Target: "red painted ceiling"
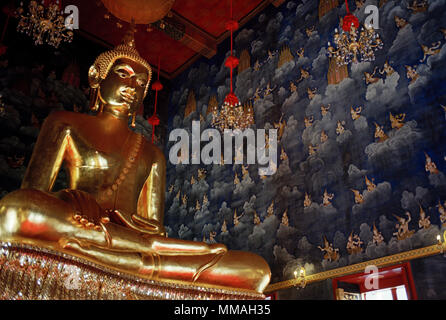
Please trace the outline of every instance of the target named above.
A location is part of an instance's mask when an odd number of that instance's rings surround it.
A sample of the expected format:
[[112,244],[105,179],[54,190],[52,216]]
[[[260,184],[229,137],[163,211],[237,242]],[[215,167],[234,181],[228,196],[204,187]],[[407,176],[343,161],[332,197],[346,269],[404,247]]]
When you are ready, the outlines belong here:
[[[195,38],[214,47],[226,36],[225,23],[230,17],[230,0],[176,0],[172,9],[173,16],[178,18],[190,28],[195,30]],[[146,31],[148,25],[138,25],[135,37],[137,48],[141,55],[155,67],[160,57],[161,67],[164,76],[171,78],[175,76],[194,60],[199,55],[195,49],[171,38],[165,33],[154,28],[150,33]],[[70,3],[79,7],[80,31],[96,40],[112,46],[119,44],[129,25],[112,16],[108,20],[104,16],[107,12],[101,1],[81,0],[71,0]],[[267,0],[244,0],[242,1],[233,1],[234,19],[247,21],[255,12],[271,2]],[[118,28],[117,22],[121,23],[124,27]]]
[[[217,38],[225,32],[225,23],[231,18],[230,9],[230,1],[200,0],[176,0],[173,7],[173,10],[213,36]],[[249,0],[237,1],[233,1],[233,17],[235,20],[239,20],[257,7],[262,1],[258,0]]]

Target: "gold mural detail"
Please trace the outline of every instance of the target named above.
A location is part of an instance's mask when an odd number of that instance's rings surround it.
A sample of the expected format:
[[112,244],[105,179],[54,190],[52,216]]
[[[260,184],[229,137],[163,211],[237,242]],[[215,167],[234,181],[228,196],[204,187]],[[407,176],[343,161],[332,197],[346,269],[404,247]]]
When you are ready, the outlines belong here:
[[281,50],[279,57],[278,66],[278,68],[282,67],[283,65],[289,62],[294,60],[294,56],[293,56],[289,47],[285,45],[284,45]]
[[242,51],[240,55],[240,61],[238,67],[238,74],[250,68],[251,67],[250,56],[249,52],[246,49]]
[[339,6],[338,0],[319,0],[318,15],[319,13],[319,20],[323,17],[329,12],[333,9]]
[[206,115],[213,114],[211,113],[218,110],[218,103],[216,95],[212,95],[209,100],[207,109],[206,111]]
[[186,106],[184,116],[184,118],[186,118],[192,113],[196,111],[196,99],[193,90],[190,90]]
[[344,80],[345,79],[349,77],[347,65],[343,65],[339,66],[336,60],[336,58],[329,58],[329,67],[327,75],[328,83],[330,85],[334,85],[338,84]]

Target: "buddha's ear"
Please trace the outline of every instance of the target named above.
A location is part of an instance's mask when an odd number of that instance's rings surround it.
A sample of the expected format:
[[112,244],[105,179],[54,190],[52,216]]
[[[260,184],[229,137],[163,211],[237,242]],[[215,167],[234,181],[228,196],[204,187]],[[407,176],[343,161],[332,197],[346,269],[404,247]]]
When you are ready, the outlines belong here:
[[95,112],[99,110],[99,87],[95,88],[92,87],[90,91],[90,110]]
[[92,65],[89,70],[88,74],[88,78],[89,82],[91,88],[96,89],[99,87],[100,81],[100,70],[98,70],[98,66],[94,65]]

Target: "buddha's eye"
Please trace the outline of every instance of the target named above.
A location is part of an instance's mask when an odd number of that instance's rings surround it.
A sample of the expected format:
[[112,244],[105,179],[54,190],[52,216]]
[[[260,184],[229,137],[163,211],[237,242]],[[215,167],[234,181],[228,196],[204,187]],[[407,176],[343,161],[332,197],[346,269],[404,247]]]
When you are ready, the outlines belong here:
[[129,78],[130,76],[130,74],[124,69],[118,69],[114,71],[116,72],[115,73],[119,75],[122,78]]

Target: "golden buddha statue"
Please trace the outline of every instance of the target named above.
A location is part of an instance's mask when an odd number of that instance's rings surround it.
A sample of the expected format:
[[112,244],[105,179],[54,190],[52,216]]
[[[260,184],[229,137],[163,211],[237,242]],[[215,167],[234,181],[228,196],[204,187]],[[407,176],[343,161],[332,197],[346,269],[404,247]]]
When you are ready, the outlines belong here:
[[[127,35],[124,43],[98,57],[89,71],[89,82],[93,92],[91,104],[99,111],[96,115],[59,111],[51,113],[43,124],[20,189],[5,196],[0,202],[0,241],[23,244],[57,251],[145,279],[181,283],[192,283],[262,292],[268,284],[271,276],[269,267],[265,260],[259,256],[248,252],[230,251],[223,245],[180,240],[166,237],[163,224],[165,189],[166,162],[163,153],[154,145],[128,127],[129,118],[138,110],[148,90],[152,72],[150,66],[136,51],[133,36]],[[53,185],[63,163],[69,175],[69,189],[52,193]]]

